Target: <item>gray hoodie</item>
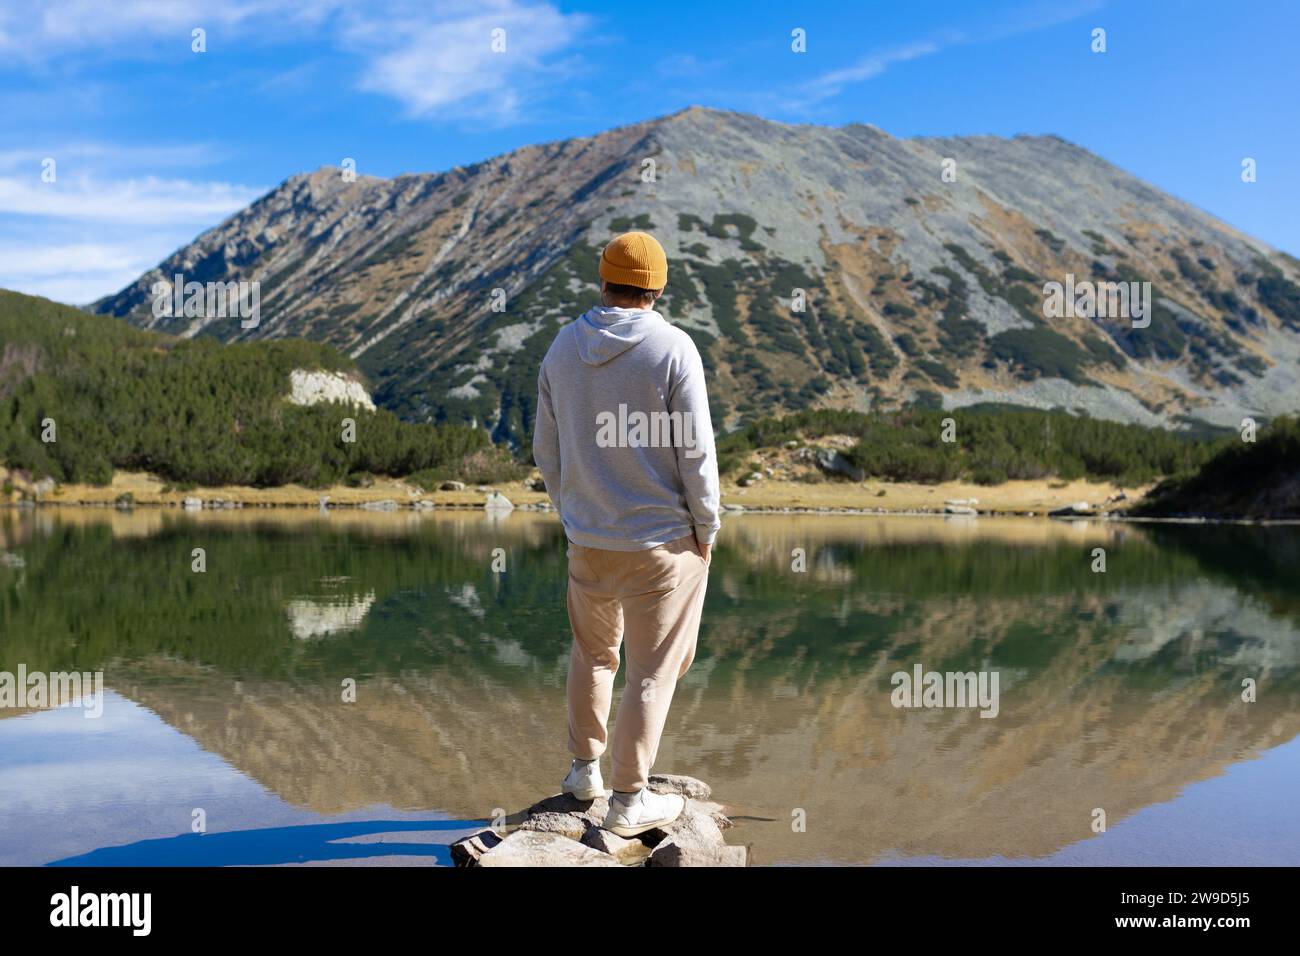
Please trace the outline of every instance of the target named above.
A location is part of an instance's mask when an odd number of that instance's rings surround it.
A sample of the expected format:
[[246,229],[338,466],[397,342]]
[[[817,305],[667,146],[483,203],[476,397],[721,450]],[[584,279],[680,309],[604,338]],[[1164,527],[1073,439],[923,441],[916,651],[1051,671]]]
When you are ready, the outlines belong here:
[[719,527],[719,480],[702,363],[692,339],[655,311],[597,306],[560,330],[541,364],[533,446],[534,457],[570,541],[588,547],[625,552],[653,548],[695,532],[700,541],[711,544]]

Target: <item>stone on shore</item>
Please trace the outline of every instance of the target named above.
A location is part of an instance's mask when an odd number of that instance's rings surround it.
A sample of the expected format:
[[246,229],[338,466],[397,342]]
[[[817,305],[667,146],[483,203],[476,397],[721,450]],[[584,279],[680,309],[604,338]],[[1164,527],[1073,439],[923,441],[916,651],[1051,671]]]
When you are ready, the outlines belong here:
[[834,449],[819,449],[816,453],[814,461],[818,468],[830,475],[841,475],[855,482],[863,481],[866,476],[865,470]]

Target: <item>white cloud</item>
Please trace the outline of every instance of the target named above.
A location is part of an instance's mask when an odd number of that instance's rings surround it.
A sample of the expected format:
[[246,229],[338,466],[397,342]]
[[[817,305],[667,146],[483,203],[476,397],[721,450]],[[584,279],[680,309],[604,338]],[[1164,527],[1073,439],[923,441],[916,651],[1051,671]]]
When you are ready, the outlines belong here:
[[348,4],[346,0],[311,0],[307,3],[284,0],[118,0],[45,0],[36,11],[28,0],[3,0],[0,4],[0,53],[28,62],[40,62],[67,52],[99,49],[113,55],[115,45],[131,46],[139,54],[142,41],[170,41],[189,51],[191,30],[197,27],[207,30],[254,31],[274,21],[312,27]]
[[872,79],[884,73],[890,65],[915,59],[935,53],[942,49],[943,45],[936,41],[923,41],[887,51],[874,52],[848,67],[827,72],[802,86],[803,98],[807,101],[817,101],[837,95],[848,85]]
[[93,162],[97,170],[104,172],[144,165],[153,169],[183,166],[190,167],[212,163],[224,157],[225,152],[222,147],[209,143],[197,143],[162,145],[126,145],[104,142],[85,141],[53,145],[47,149],[29,148],[0,151],[0,172],[20,172],[24,169],[38,168],[45,157],[54,157],[64,169],[71,163],[88,165]]
[[[423,117],[453,109],[458,115],[485,115],[499,121],[518,117],[538,86],[558,68],[553,58],[567,50],[590,23],[586,15],[564,13],[545,0],[378,0],[366,3],[335,0],[228,0],[216,3],[193,0],[50,0],[33,16],[29,0],[0,0],[0,58],[20,64],[43,63],[73,53],[82,61],[158,55],[159,49],[189,50],[191,29],[207,29],[209,51],[231,41],[273,45],[283,39],[298,41],[317,37],[325,44],[361,57],[360,71],[350,80],[360,89],[393,98],[410,116]],[[506,30],[506,50],[501,54],[491,50],[492,30]]]
[[120,270],[101,272],[68,271],[55,276],[33,277],[0,273],[0,287],[70,305],[79,306],[87,305],[124,287],[140,275],[146,269],[141,269],[126,275]]
[[116,246],[85,242],[48,245],[36,248],[0,243],[0,261],[12,264],[21,262],[26,275],[35,278],[56,277],[67,273],[72,262],[81,272],[94,273],[132,269],[140,266],[140,259]]
[[949,31],[939,36],[868,54],[849,66],[829,71],[799,86],[792,97],[785,102],[788,108],[805,109],[842,92],[845,87],[873,79],[883,74],[892,65],[939,53],[951,47],[993,42],[1044,29],[1064,23],[1103,8],[1108,0],[1077,0],[1071,4],[1060,0],[1040,0],[993,18],[985,18],[979,29],[967,32]]
[[212,150],[204,144],[146,145],[83,142],[54,146],[47,152],[58,161],[56,182],[46,183],[40,179],[45,150],[21,149],[0,152],[0,287],[81,305],[118,290],[204,230],[242,208],[266,191],[263,187],[179,177],[131,176],[128,171],[144,164],[158,168],[196,166],[212,160]]
[[[485,3],[435,3],[433,18],[424,10],[408,10],[391,19],[352,21],[343,33],[344,44],[365,54],[369,61],[361,80],[361,88],[396,98],[412,116],[424,116],[451,108],[472,107],[479,112],[486,108],[498,119],[514,118],[528,96],[528,90],[552,70],[546,59],[568,48],[587,25],[587,17],[562,13],[549,4],[496,0]],[[504,30],[504,53],[492,49],[493,30]]]
[[0,214],[66,218],[81,220],[110,220],[145,225],[185,222],[213,224],[247,205],[266,190],[221,182],[200,182],[152,177],[101,182],[84,175],[71,180],[60,175],[54,183],[41,182],[38,166],[36,173],[24,177],[0,176]]
[[86,304],[123,288],[202,231],[201,227],[180,225],[164,227],[105,222],[88,224],[71,220],[29,220],[0,222],[0,287],[76,305]]

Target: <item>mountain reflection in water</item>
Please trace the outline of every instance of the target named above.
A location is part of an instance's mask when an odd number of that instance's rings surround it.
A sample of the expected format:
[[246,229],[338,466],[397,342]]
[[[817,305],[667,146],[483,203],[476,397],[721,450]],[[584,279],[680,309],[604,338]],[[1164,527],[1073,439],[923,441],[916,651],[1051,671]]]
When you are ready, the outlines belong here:
[[[728,519],[715,553],[697,661],[678,689],[655,770],[700,776],[741,821],[727,839],[753,845],[755,862],[921,862],[1300,863],[1300,828],[1285,803],[1300,779],[1300,600],[1300,528],[752,515]],[[63,712],[0,711],[0,862],[49,862],[123,844],[187,834],[198,796],[208,801],[209,833],[327,821],[370,821],[378,808],[408,830],[450,831],[553,793],[566,767],[564,683],[569,639],[564,600],[566,547],[555,517],[519,513],[493,520],[481,513],[110,512],[71,510],[0,514],[0,671],[101,671],[111,692],[102,722]],[[895,709],[890,676],[920,664],[926,671],[998,671],[999,716],[981,720],[977,709]],[[405,854],[446,862],[399,832]],[[56,797],[75,779],[89,786],[79,803]],[[230,854],[196,862],[239,862],[242,842],[230,835]],[[206,549],[206,573],[190,570],[193,548]],[[168,843],[166,862],[181,860],[191,844]],[[1093,548],[1106,549],[1106,573],[1092,572]],[[493,549],[505,549],[507,571],[492,573]],[[1094,809],[1105,809],[1107,832],[1092,832]],[[1258,701],[1242,701],[1243,680],[1256,681]],[[806,572],[792,571],[794,548],[806,553]],[[356,703],[343,702],[342,684],[356,681]],[[132,786],[153,773],[168,786]],[[335,856],[367,863],[364,850]],[[790,824],[801,809],[806,831]]]

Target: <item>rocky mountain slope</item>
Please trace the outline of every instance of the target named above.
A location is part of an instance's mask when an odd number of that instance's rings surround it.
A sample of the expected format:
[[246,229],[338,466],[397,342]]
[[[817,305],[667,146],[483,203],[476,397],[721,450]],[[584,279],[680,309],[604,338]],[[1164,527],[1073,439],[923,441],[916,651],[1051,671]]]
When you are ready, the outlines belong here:
[[[872,408],[916,401],[950,407],[1004,401],[1149,424],[1212,423],[1234,427],[1244,415],[1270,417],[1300,406],[1300,263],[1054,136],[897,139],[872,126],[789,126],[738,113],[693,109],[585,138],[524,148],[476,165],[440,173],[346,180],[336,168],[296,176],[170,257],[130,286],[92,307],[145,327],[227,340],[300,336],[329,342],[354,357],[374,386],[376,402],[411,420],[475,422],[513,445],[531,432],[537,365],[558,328],[594,302],[599,248],[610,235],[634,227],[654,232],[672,260],[664,312],[696,338],[710,373],[717,422],[729,428],[754,417],[809,407]],[[150,288],[180,272],[187,281],[260,280],[262,322],[247,330],[236,320],[153,316]],[[1149,328],[1136,329],[1129,318],[1045,318],[1044,283],[1074,281],[1150,281],[1153,306]],[[955,182],[942,177],[946,159],[955,160]]]

